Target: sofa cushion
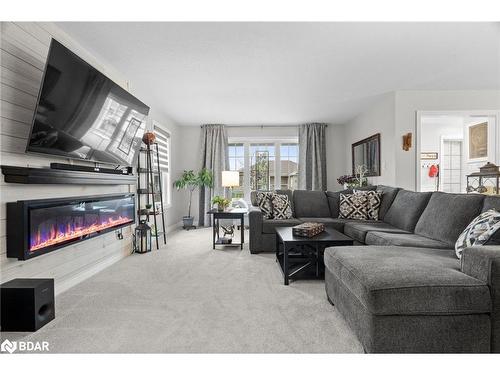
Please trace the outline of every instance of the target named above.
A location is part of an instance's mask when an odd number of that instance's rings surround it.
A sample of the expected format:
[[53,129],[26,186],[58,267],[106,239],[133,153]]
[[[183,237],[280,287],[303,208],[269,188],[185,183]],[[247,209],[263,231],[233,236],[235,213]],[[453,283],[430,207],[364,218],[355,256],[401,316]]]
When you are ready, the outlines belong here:
[[263,220],[262,225],[262,232],[265,233],[270,234],[274,234],[275,232],[275,228],[279,227],[290,226],[294,226],[302,223],[303,222],[297,219],[293,218],[291,219],[279,219]]
[[[294,213],[293,198],[293,192],[290,190],[276,190],[275,193],[283,195],[287,195],[288,198],[291,204],[292,211],[292,215]],[[257,191],[251,191],[250,196],[251,205],[256,207],[258,206],[257,201]]]
[[455,251],[458,258],[460,259],[462,255],[462,252],[465,248],[475,246],[482,246],[487,244],[494,235],[500,231],[500,212],[494,209],[492,209],[482,213],[471,222],[461,234],[458,239],[455,246]]
[[376,189],[377,191],[381,191],[383,193],[382,195],[381,204],[379,210],[379,220],[384,220],[385,216],[385,215],[389,209],[400,188],[398,188],[382,185],[378,185]]
[[[500,212],[500,196],[486,196],[484,200],[484,202],[482,212],[485,212],[491,209],[494,209]],[[486,244],[487,245],[500,245],[500,231],[497,231],[489,240]]]
[[349,222],[344,225],[344,233],[355,240],[361,243],[365,243],[365,237],[369,231],[374,231],[394,233],[411,233],[395,227],[387,223],[380,221],[374,221],[362,222],[356,221],[358,222]]
[[454,315],[488,313],[491,311],[491,299],[489,289],[485,282],[469,276],[460,271],[460,263],[452,250],[426,249],[407,247],[389,247],[356,246],[352,247],[332,247],[325,250],[324,256],[325,266],[373,315]]
[[287,195],[276,193],[272,195],[271,202],[273,211],[273,215],[272,215],[274,219],[289,219],[293,218],[293,215],[291,207],[291,203]]
[[384,193],[375,190],[371,191],[364,191],[355,189],[354,194],[360,195],[365,195],[367,200],[367,204],[366,211],[368,220],[372,220],[379,221],[379,211],[381,203],[381,198]]
[[340,194],[340,209],[339,218],[359,220],[368,220],[368,196],[364,194],[356,194]]
[[292,211],[292,215],[295,216],[294,212],[293,195],[293,191],[291,190],[285,189],[287,190],[281,190],[279,189],[275,191],[276,194],[285,195],[288,197],[291,207]]
[[482,211],[484,196],[479,194],[455,194],[438,192],[434,192],[431,197],[416,226],[414,231],[415,233],[426,237],[444,242],[453,248],[459,236],[471,221]]
[[273,218],[273,214],[272,201],[273,193],[271,192],[257,192],[256,195],[256,205],[261,211],[265,219],[271,219]]
[[500,212],[500,196],[486,196],[483,203],[482,212],[485,212],[491,209],[494,209]]
[[429,248],[450,249],[454,247],[447,244],[433,239],[432,239],[415,234],[392,233],[372,231],[367,233],[365,238],[365,242],[367,245],[390,246],[403,246],[416,247]]
[[[340,194],[352,194],[354,190],[350,189],[339,191],[333,192],[328,190],[326,193],[330,210],[330,216],[334,218],[339,218]],[[376,190],[376,186],[371,185],[369,186],[365,186],[360,188],[356,188],[356,190],[363,191],[371,191]]]
[[432,194],[431,192],[414,192],[401,189],[398,192],[384,218],[384,221],[396,227],[411,232],[415,229],[416,224],[425,208],[427,205]]
[[350,193],[349,190],[344,190],[336,192],[327,191],[326,194],[329,206],[330,212],[330,216],[333,218],[338,218],[340,212],[339,208],[340,204],[340,194],[346,194]]
[[295,217],[330,217],[330,211],[327,197],[324,191],[294,190],[293,195],[294,208],[295,212]]

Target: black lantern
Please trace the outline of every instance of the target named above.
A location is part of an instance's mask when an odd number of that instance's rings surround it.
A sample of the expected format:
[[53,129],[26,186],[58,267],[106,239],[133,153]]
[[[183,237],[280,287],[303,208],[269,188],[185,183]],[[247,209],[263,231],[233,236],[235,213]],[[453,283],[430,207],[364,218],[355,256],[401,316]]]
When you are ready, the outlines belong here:
[[473,193],[473,192],[485,194],[494,195],[500,194],[500,174],[499,167],[494,164],[488,162],[487,164],[480,168],[480,172],[473,173],[467,176],[467,193]]
[[136,226],[135,230],[134,239],[134,252],[139,253],[145,253],[151,251],[152,243],[152,239],[151,228],[146,221],[140,221],[140,223]]

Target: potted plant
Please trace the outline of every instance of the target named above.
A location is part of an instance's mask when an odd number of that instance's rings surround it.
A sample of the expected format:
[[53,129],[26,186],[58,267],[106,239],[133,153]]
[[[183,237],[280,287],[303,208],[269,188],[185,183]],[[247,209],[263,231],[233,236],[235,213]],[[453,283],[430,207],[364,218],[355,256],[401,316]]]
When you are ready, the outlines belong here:
[[347,175],[343,175],[337,179],[337,182],[345,188],[343,189],[349,189],[355,187],[356,187],[356,178],[355,176]]
[[221,196],[216,196],[212,198],[212,203],[217,205],[217,208],[219,212],[223,212],[230,202],[230,200],[225,198]]
[[184,189],[188,190],[189,196],[188,215],[183,217],[183,227],[187,229],[191,228],[193,225],[194,217],[191,216],[192,198],[193,193],[196,188],[207,187],[213,187],[213,176],[212,172],[204,168],[197,173],[192,170],[184,170],[180,178],[174,182],[174,185],[177,190]]

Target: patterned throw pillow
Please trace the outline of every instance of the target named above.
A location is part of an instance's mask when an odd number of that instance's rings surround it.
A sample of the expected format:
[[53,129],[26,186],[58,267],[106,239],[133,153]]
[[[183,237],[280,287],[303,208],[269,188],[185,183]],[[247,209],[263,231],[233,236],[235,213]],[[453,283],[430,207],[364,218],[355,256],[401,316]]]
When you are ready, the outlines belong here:
[[278,194],[274,193],[272,196],[271,200],[273,211],[273,219],[291,219],[293,216],[291,206],[291,204],[287,195]]
[[257,192],[256,195],[256,202],[258,207],[259,207],[263,214],[264,219],[273,219],[273,214],[272,199],[273,193],[269,192]]
[[364,194],[341,194],[340,195],[339,218],[362,220],[367,220],[368,216],[367,214],[368,200],[367,196]]
[[458,258],[460,259],[463,251],[466,247],[475,246],[481,246],[487,243],[490,238],[500,229],[500,212],[492,209],[481,214],[473,220],[461,234],[458,239],[455,245],[455,251]]
[[354,194],[362,194],[366,195],[367,199],[367,219],[372,220],[379,221],[379,209],[380,209],[383,192],[379,191],[370,191],[354,190]]

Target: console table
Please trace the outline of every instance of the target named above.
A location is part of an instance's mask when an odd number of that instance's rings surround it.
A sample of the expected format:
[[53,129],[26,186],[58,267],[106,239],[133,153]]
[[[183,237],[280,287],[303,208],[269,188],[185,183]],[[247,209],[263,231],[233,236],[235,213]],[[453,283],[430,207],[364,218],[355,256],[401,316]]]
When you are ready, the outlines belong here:
[[[245,231],[244,222],[244,216],[248,211],[245,209],[233,209],[229,211],[218,211],[217,209],[213,209],[209,211],[208,210],[207,214],[213,215],[213,222],[212,226],[213,230],[213,248],[214,250],[216,245],[239,245],[241,250],[243,249],[244,239],[244,229]],[[240,243],[234,243],[226,244],[228,243],[223,243],[219,236],[220,226],[219,222],[226,219],[236,219],[240,220]]]

